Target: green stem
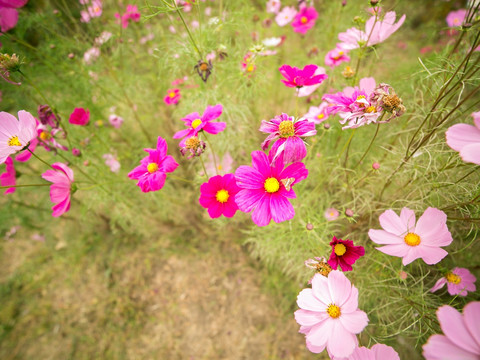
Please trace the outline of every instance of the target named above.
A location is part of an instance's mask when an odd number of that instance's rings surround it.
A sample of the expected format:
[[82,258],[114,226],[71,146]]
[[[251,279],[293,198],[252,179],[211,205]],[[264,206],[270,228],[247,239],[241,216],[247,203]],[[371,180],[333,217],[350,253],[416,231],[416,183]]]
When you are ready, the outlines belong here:
[[211,150],[213,158],[214,165],[215,167],[215,171],[217,175],[219,175],[218,170],[216,159],[216,155],[214,150],[212,146],[210,141],[209,141],[205,132],[204,130],[203,132],[202,132],[205,137],[206,140]]
[[181,19],[184,26],[188,34],[193,45],[198,53],[200,57],[200,59],[204,59],[203,58],[202,52],[199,49],[193,37],[187,24],[186,23],[182,13],[177,5],[175,0],[171,0],[174,5],[175,9],[177,13]]
[[40,161],[46,165],[47,165],[50,169],[51,165],[39,157],[28,148],[27,147],[27,151],[28,151],[35,157]]
[[[368,153],[372,146],[378,134],[380,126],[380,123],[377,123],[377,126],[376,131],[368,147],[358,162],[352,169],[354,169],[359,165],[360,165]],[[379,121],[382,119],[385,113],[383,113]]]
[[19,187],[27,187],[44,186],[51,186],[51,184],[49,183],[47,184],[24,184],[16,185],[4,186],[0,186],[0,189],[16,188]]
[[208,179],[208,176],[204,162],[201,156],[199,156],[199,158],[201,162],[204,172],[206,178]]

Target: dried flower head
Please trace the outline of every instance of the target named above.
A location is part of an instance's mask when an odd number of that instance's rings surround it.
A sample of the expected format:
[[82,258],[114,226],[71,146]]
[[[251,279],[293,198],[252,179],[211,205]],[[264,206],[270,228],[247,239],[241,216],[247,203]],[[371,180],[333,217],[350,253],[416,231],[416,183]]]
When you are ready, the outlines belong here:
[[211,73],[213,66],[210,59],[208,62],[201,60],[199,60],[197,64],[194,68],[203,81],[206,82]]
[[187,159],[190,159],[195,156],[199,156],[205,151],[206,145],[205,143],[196,136],[190,136],[185,142],[185,143],[184,147],[180,148],[180,152],[184,157],[189,151],[190,155]]
[[329,265],[324,257],[316,257],[313,259],[309,259],[305,261],[305,266],[312,269],[316,270],[316,273],[318,273],[324,276],[328,277],[328,275],[332,270],[331,266]]
[[406,110],[406,109],[401,98],[396,94],[394,89],[389,85],[382,82],[374,91],[372,100],[377,103],[378,106],[382,107],[384,111],[392,114],[389,118],[384,121],[388,121],[393,118],[401,116]]
[[355,76],[355,71],[350,66],[346,66],[344,70],[343,69],[342,74],[346,79],[353,78],[354,74]]
[[7,54],[0,54],[0,76],[6,81],[11,84],[17,85],[21,85],[21,83],[17,83],[10,79],[10,74],[16,72],[20,72],[20,67],[23,62],[18,58],[16,54],[11,55]]

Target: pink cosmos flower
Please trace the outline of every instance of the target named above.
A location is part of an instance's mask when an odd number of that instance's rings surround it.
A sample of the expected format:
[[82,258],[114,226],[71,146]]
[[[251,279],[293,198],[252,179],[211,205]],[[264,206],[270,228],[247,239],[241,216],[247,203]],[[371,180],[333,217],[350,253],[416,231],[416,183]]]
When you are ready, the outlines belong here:
[[102,1],[100,0],[93,0],[90,6],[89,5],[86,11],[85,10],[81,11],[81,21],[84,22],[88,22],[93,18],[101,16],[102,12]]
[[18,21],[18,12],[16,9],[24,6],[29,0],[0,0],[0,32],[6,32],[11,29],[15,27]]
[[299,332],[305,334],[307,348],[314,353],[321,353],[326,347],[330,356],[342,358],[349,357],[357,346],[358,341],[355,335],[363,331],[369,321],[366,313],[358,309],[358,290],[350,282],[342,272],[335,270],[329,273],[327,277],[317,273],[312,280],[312,288],[302,289],[297,298],[297,303],[300,309],[295,312],[295,319],[301,327]]
[[[5,173],[0,174],[0,185],[3,186],[15,186],[16,184],[16,174],[14,166],[13,161],[9,156],[5,161],[6,169]],[[10,187],[12,188],[7,188],[4,193],[5,194],[14,193],[16,189],[15,187]]]
[[4,163],[9,156],[27,147],[32,140],[36,137],[36,120],[31,114],[21,109],[18,113],[19,122],[13,115],[6,112],[0,112],[0,164]]
[[208,213],[211,218],[217,218],[223,215],[228,218],[233,217],[238,209],[238,207],[235,201],[235,196],[240,189],[237,185],[234,174],[227,174],[223,176],[218,175],[212,177],[206,182],[201,185],[200,190],[201,194],[199,200],[201,206],[208,210]]
[[329,116],[328,111],[329,104],[327,102],[323,101],[318,107],[312,106],[308,109],[310,110],[301,118],[312,122],[316,124],[319,124],[326,120]]
[[315,25],[316,19],[318,18],[318,14],[314,7],[301,6],[300,11],[296,14],[294,19],[292,23],[293,29],[294,27],[294,32],[304,34]]
[[167,92],[167,94],[163,99],[166,105],[173,105],[178,103],[181,97],[180,90],[177,88],[173,89],[169,89]]
[[93,47],[91,48],[85,52],[83,58],[85,63],[88,65],[92,64],[100,55],[100,49],[97,47]]
[[113,154],[105,154],[102,156],[105,161],[105,163],[110,169],[113,173],[118,173],[120,169],[121,166],[119,162]]
[[94,41],[96,45],[101,45],[105,43],[111,38],[113,34],[112,33],[107,31],[103,31]]
[[222,175],[230,172],[232,169],[234,161],[232,157],[229,152],[226,152],[221,160],[215,157],[216,162],[211,152],[209,155],[208,160],[205,164],[205,168],[208,175],[212,176],[216,174],[217,172]]
[[84,126],[88,124],[90,119],[90,113],[88,109],[80,108],[75,108],[69,118],[69,123],[72,124],[77,125]]
[[462,25],[465,18],[467,14],[467,10],[463,9],[460,9],[456,11],[452,11],[447,15],[446,20],[448,26],[451,27],[458,27]]
[[119,128],[121,127],[124,121],[125,120],[121,117],[114,114],[113,114],[109,116],[109,122],[113,127],[118,129]]
[[467,124],[456,124],[450,127],[446,132],[446,141],[449,147],[456,151],[458,151],[463,161],[480,165],[480,112],[475,112],[471,114],[474,120],[475,126]]
[[336,49],[329,51],[326,55],[324,61],[325,61],[325,65],[329,66],[333,68],[339,65],[343,62],[348,62],[352,59],[347,55],[347,51],[343,49],[336,48]]
[[437,316],[442,330],[445,335],[432,335],[423,347],[423,355],[426,360],[478,360],[480,357],[480,302],[469,302],[463,309],[463,315],[453,307],[447,305],[441,306],[437,311]]
[[290,23],[294,18],[297,13],[297,10],[293,7],[285,7],[276,15],[275,20],[278,25],[278,26],[282,27]]
[[[37,126],[37,139],[35,139],[39,141],[34,144],[40,144],[48,151],[59,149],[65,151],[69,149],[58,142],[56,138],[57,136],[65,138],[65,132],[60,128],[52,128],[48,125],[44,125],[40,123]],[[32,152],[35,148],[34,145],[32,150],[33,140],[29,148]],[[16,158],[17,161],[21,161],[19,160]]]
[[196,112],[187,115],[182,119],[187,127],[187,129],[181,130],[175,133],[173,137],[175,139],[183,138],[179,145],[180,147],[184,147],[186,139],[192,136],[197,136],[199,132],[203,130],[207,133],[212,134],[217,134],[223,131],[226,127],[226,122],[212,122],[216,119],[222,114],[223,108],[221,104],[218,104],[214,106],[208,106],[202,116]]
[[328,261],[328,263],[335,271],[339,265],[342,271],[353,271],[352,265],[356,262],[356,260],[365,254],[365,249],[361,246],[354,246],[352,241],[347,239],[347,240],[338,239],[334,236],[330,244],[332,248],[332,252]]
[[168,155],[167,154],[168,147],[166,142],[163,138],[158,137],[156,149],[147,148],[143,150],[150,154],[140,161],[141,165],[133,169],[127,176],[131,179],[138,180],[137,184],[143,192],[157,191],[163,188],[166,178],[166,173],[174,172],[179,165],[172,156]]
[[42,174],[42,178],[52,183],[50,190],[50,200],[55,204],[52,208],[53,211],[52,216],[57,217],[70,210],[71,195],[74,179],[74,173],[67,165],[58,162],[51,165],[54,170],[48,170]]
[[368,46],[372,46],[383,42],[401,27],[405,21],[406,15],[402,16],[396,24],[395,22],[396,14],[393,10],[385,14],[383,20],[377,20],[375,23],[375,16],[373,16],[365,23],[365,31],[362,31],[356,28],[351,28],[344,32],[339,34],[338,38],[341,42],[337,47],[348,51],[365,45]]
[[266,5],[266,9],[267,13],[272,13],[276,14],[279,12],[281,5],[281,1],[279,0],[268,0]]
[[380,224],[384,230],[378,230],[370,229],[368,235],[373,242],[387,246],[376,248],[380,251],[386,254],[403,258],[402,265],[407,265],[416,259],[421,258],[429,265],[436,264],[441,260],[449,253],[440,247],[449,245],[453,240],[446,224],[447,217],[445,213],[438,209],[429,207],[415,224],[415,212],[405,207],[401,212],[400,217],[392,210],[388,210],[381,214],[379,218]]
[[313,64],[307,65],[302,69],[296,67],[292,67],[285,64],[280,67],[279,70],[282,75],[286,80],[280,80],[288,87],[293,87],[300,88],[304,86],[316,85],[321,83],[328,77],[326,74],[314,75],[319,66]]
[[272,152],[274,155],[274,160],[282,154],[283,154],[284,165],[301,160],[306,157],[307,151],[304,141],[300,138],[317,135],[316,134],[315,124],[307,120],[299,120],[295,121],[294,118],[284,113],[268,121],[264,120],[263,119],[259,131],[269,134],[262,144],[262,150],[268,149],[271,141],[276,140],[272,147]]
[[121,23],[123,28],[127,28],[130,20],[134,22],[139,22],[140,20],[141,14],[140,14],[136,5],[127,5],[126,10],[126,11],[122,16],[118,13],[115,14],[115,17],[120,20]]
[[355,348],[354,352],[347,358],[342,359],[335,357],[332,358],[332,360],[401,360],[398,354],[392,347],[382,344],[375,344],[369,349],[365,347],[359,347]]
[[339,213],[337,209],[333,208],[327,208],[324,214],[325,219],[328,221],[333,221],[337,219],[339,215]]
[[[297,89],[296,95],[299,97],[304,97],[309,96],[316,90],[320,87],[321,83],[318,83],[314,85],[309,85],[298,88]],[[318,67],[314,74],[314,76],[321,75],[325,75],[326,73],[325,68],[321,67]]]
[[242,212],[252,212],[252,219],[255,224],[259,226],[265,226],[269,224],[272,218],[277,223],[285,221],[294,217],[295,213],[294,209],[288,199],[296,198],[296,194],[292,188],[295,184],[305,179],[308,175],[308,171],[303,163],[297,162],[292,164],[285,168],[284,167],[282,155],[274,161],[272,151],[268,156],[264,153],[260,151],[255,151],[251,153],[253,167],[247,166],[241,166],[236,170],[235,175],[237,184],[241,189],[235,197],[235,201]]
[[476,278],[468,269],[455,267],[451,272],[446,273],[446,275],[438,280],[434,286],[430,291],[432,293],[444,287],[446,283],[449,295],[455,295],[466,296],[468,291],[472,292],[476,291],[476,287],[474,283],[476,282]]

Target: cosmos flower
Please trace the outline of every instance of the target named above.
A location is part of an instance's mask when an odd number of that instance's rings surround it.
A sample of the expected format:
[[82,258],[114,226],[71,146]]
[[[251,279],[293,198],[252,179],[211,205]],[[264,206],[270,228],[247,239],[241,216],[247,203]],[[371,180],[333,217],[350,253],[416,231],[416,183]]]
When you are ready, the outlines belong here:
[[318,66],[313,64],[307,65],[302,69],[288,65],[285,64],[280,67],[279,70],[282,75],[286,80],[280,80],[288,87],[293,87],[300,88],[304,86],[316,85],[322,83],[328,76],[325,74],[315,75]]
[[138,22],[140,21],[141,15],[136,5],[127,5],[126,10],[126,11],[122,16],[118,13],[115,14],[115,17],[120,20],[121,24],[123,28],[127,28],[129,24],[129,21]]
[[433,288],[429,289],[432,293],[444,287],[445,283],[447,285],[448,294],[453,295],[467,296],[468,291],[472,292],[476,291],[476,287],[474,283],[476,282],[476,278],[468,269],[455,267],[453,270],[445,274],[445,276],[439,279],[436,283]]
[[368,234],[371,240],[378,244],[387,245],[382,247],[377,247],[378,250],[386,254],[403,258],[402,263],[406,265],[412,262],[416,259],[421,258],[429,265],[436,264],[441,260],[449,253],[440,247],[449,246],[453,239],[447,227],[446,223],[447,217],[445,213],[438,209],[429,207],[419,219],[415,223],[415,212],[405,207],[401,212],[400,217],[392,210],[388,210],[379,216],[379,220],[383,230],[378,230],[370,229]]
[[74,175],[73,171],[66,165],[58,162],[51,165],[54,170],[48,170],[42,174],[42,178],[53,183],[50,187],[50,201],[56,204],[52,207],[53,212],[52,217],[59,217],[70,209],[71,198],[72,188],[73,190]]
[[80,108],[75,108],[69,118],[69,123],[72,124],[77,125],[84,126],[88,124],[90,119],[90,113],[88,109]]
[[208,213],[211,218],[217,218],[222,215],[228,218],[233,217],[238,209],[238,207],[235,201],[235,196],[240,189],[237,185],[234,174],[227,174],[223,176],[218,175],[209,178],[208,182],[203,183],[200,188],[200,192],[201,194],[199,200],[200,205],[206,209],[208,209]]
[[113,154],[105,154],[102,156],[105,161],[105,164],[109,167],[110,171],[114,173],[118,173],[121,167],[121,165],[117,159]]
[[301,118],[312,122],[316,124],[319,124],[326,120],[329,116],[328,111],[329,104],[325,101],[323,101],[318,107],[314,106],[310,106],[309,111]]
[[206,143],[198,138],[197,136],[191,136],[186,139],[185,144],[184,146],[179,149],[181,153],[184,157],[187,153],[191,153],[190,154],[187,159],[190,159],[195,156],[200,156],[204,152],[206,147]]
[[334,270],[329,273],[327,277],[317,273],[312,280],[312,288],[302,289],[297,298],[297,303],[300,309],[295,312],[295,319],[300,326],[300,332],[306,335],[306,346],[312,352],[320,354],[326,347],[330,357],[346,358],[353,353],[358,344],[357,336],[367,325],[369,320],[365,312],[358,309],[358,290],[350,282],[342,272]]
[[275,20],[278,26],[282,27],[290,23],[294,18],[297,13],[297,11],[294,7],[290,7],[286,6],[279,12],[275,18]]
[[475,126],[467,124],[456,124],[450,127],[446,132],[446,142],[449,147],[458,152],[463,161],[480,165],[480,111],[471,114],[474,120]]
[[308,171],[303,163],[299,162],[294,163],[285,168],[282,156],[273,161],[274,156],[271,151],[269,156],[260,151],[255,151],[251,153],[252,159],[252,167],[248,166],[240,166],[235,173],[237,184],[241,189],[234,198],[240,210],[247,213],[253,211],[252,215],[252,219],[255,224],[259,226],[265,226],[269,224],[272,218],[277,223],[279,223],[293,218],[295,214],[294,209],[288,199],[297,198],[292,186],[305,179],[308,175]]
[[336,49],[329,51],[326,55],[324,59],[325,63],[325,65],[329,66],[333,68],[340,65],[343,62],[349,62],[351,58],[347,55],[347,51],[343,49],[336,48]]
[[437,311],[437,316],[444,335],[432,335],[423,346],[423,355],[426,360],[478,360],[480,357],[480,302],[469,302],[463,309],[463,315],[453,307],[447,305],[441,306]]
[[447,16],[446,18],[446,22],[449,27],[458,27],[462,25],[464,21],[467,14],[467,10],[463,9],[460,9],[456,11],[451,11]]
[[337,219],[339,215],[339,213],[337,209],[333,208],[327,208],[324,214],[325,219],[328,221],[333,221]]
[[109,117],[109,122],[113,127],[118,129],[119,128],[121,127],[124,121],[125,120],[121,117],[114,114],[111,114]]
[[332,248],[332,252],[328,261],[328,263],[335,271],[339,265],[342,271],[353,271],[352,265],[356,262],[356,260],[365,254],[365,249],[361,246],[354,246],[352,240],[346,240],[338,239],[334,236],[330,244]]
[[[5,161],[6,168],[4,173],[0,174],[0,185],[3,186],[15,186],[16,184],[16,172],[14,166],[13,160],[9,156]],[[14,193],[16,189],[15,187],[10,187],[5,190],[4,194],[7,194]]]
[[316,135],[315,123],[305,120],[299,120],[295,121],[293,117],[288,116],[288,115],[284,113],[268,121],[264,120],[263,119],[259,131],[269,134],[262,144],[262,149],[264,150],[268,149],[271,141],[276,140],[272,147],[272,152],[274,155],[274,160],[282,154],[283,154],[284,164],[286,164],[302,160],[306,156],[307,152],[306,146],[304,142],[301,138]]
[[279,0],[268,0],[266,5],[266,9],[267,13],[271,13],[276,14],[279,12],[281,5],[281,1]]
[[0,31],[3,33],[15,27],[18,21],[18,12],[16,9],[24,6],[29,0],[0,0]]
[[175,133],[173,137],[174,139],[178,139],[183,138],[179,145],[180,147],[184,147],[186,139],[192,136],[197,136],[200,131],[204,131],[210,134],[217,134],[223,131],[226,127],[226,122],[212,122],[216,119],[221,116],[223,109],[222,104],[218,104],[214,106],[207,106],[202,116],[196,112],[186,115],[182,120],[186,124],[187,129],[181,130]]
[[101,16],[102,12],[102,1],[100,0],[92,0],[92,2],[90,6],[88,6],[86,10],[82,10],[81,13],[81,21],[84,22],[88,22],[93,18]]
[[[298,88],[297,89],[296,95],[299,97],[304,97],[309,96],[319,88],[321,84],[321,82],[314,85],[309,85]],[[320,75],[324,75],[327,76],[326,73],[325,68],[319,66],[315,71],[314,76]]]
[[[207,172],[207,175],[212,176],[216,174],[217,172],[222,175],[228,173],[232,170],[234,161],[230,153],[226,152],[220,160],[217,156],[214,162],[214,155],[210,152],[208,156],[208,160],[205,164],[205,168]],[[201,175],[204,175],[203,171]]]
[[332,360],[401,360],[398,354],[392,347],[382,344],[375,344],[369,349],[365,347],[357,347],[354,351],[349,357],[341,359],[333,356]]
[[292,27],[294,28],[294,32],[304,34],[315,25],[316,19],[318,18],[318,14],[314,7],[301,6],[300,11],[296,14],[294,19],[292,23]]
[[180,90],[177,88],[173,89],[169,89],[167,92],[167,94],[163,99],[166,105],[170,105],[177,104],[179,101],[181,97]]
[[141,164],[132,170],[128,175],[129,179],[138,180],[137,184],[143,192],[157,191],[163,188],[166,178],[166,173],[174,172],[178,165],[178,164],[173,157],[167,154],[168,147],[166,141],[162,138],[158,136],[156,149],[147,148],[143,150],[150,154],[140,161]]
[[0,164],[4,163],[9,156],[26,148],[29,144],[36,136],[36,120],[31,114],[23,110],[18,112],[19,121],[12,115],[6,112],[0,112]]

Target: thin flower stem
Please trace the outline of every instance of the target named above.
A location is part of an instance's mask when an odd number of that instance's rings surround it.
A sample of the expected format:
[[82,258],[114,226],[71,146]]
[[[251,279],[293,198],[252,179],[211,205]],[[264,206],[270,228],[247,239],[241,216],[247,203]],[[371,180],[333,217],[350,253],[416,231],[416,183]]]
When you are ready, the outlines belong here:
[[[352,169],[354,169],[359,165],[360,165],[368,153],[372,146],[378,134],[380,126],[380,123],[377,123],[377,127],[374,135],[368,147],[358,162]],[[379,121],[382,119],[385,113],[384,111]]]
[[295,111],[295,115],[298,119],[299,109],[299,89],[297,86],[296,91],[296,102]]
[[193,184],[194,182],[191,180],[186,179],[175,175],[169,174],[168,176],[174,179],[185,182]]
[[175,0],[172,0],[172,2],[177,13],[181,19],[184,26],[188,34],[193,45],[198,53],[200,57],[200,59],[204,59],[203,58],[202,52],[199,49],[193,37],[187,24],[186,23],[184,18],[181,12],[179,7],[177,5]]
[[4,186],[0,186],[0,189],[16,188],[19,187],[28,187],[45,186],[50,186],[51,184],[49,183],[47,184],[24,184],[16,185]]
[[206,140],[211,150],[213,156],[213,160],[215,168],[215,171],[217,175],[219,175],[218,170],[218,168],[216,160],[216,155],[212,145],[211,146],[211,142],[209,141],[205,131],[202,132],[205,137]]
[[48,163],[39,157],[33,152],[28,148],[27,147],[27,151],[28,151],[35,157],[40,161],[49,167],[51,167],[51,164]]
[[200,161],[202,165],[204,172],[206,178],[208,179],[208,176],[204,162],[201,156],[199,156]]

